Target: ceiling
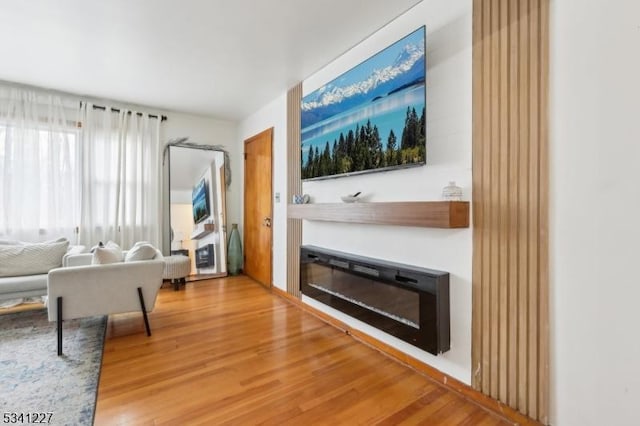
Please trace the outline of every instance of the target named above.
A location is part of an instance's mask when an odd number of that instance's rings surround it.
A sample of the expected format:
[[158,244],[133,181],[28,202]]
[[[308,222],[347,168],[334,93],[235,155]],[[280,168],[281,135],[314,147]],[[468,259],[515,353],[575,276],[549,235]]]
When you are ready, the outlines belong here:
[[170,148],[170,189],[173,191],[182,191],[187,190],[190,192],[206,170],[218,156],[220,164],[224,162],[224,154],[220,151],[214,151],[172,146]]
[[246,117],[331,61],[421,0],[156,0],[119,0],[97,1],[75,0],[9,0],[2,3],[0,14],[1,57],[0,80],[29,84],[99,98],[105,98],[163,109],[180,111],[236,120]]

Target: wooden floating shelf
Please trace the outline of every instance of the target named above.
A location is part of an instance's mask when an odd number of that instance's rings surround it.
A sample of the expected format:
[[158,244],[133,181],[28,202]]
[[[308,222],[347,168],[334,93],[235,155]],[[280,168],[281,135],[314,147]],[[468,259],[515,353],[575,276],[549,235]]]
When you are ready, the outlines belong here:
[[197,229],[194,229],[193,233],[191,234],[190,239],[199,239],[215,231],[215,224],[211,223],[207,223],[202,226],[197,227]]
[[288,218],[337,222],[423,227],[442,228],[469,228],[469,201],[415,201],[413,202],[379,202],[292,204],[288,204]]

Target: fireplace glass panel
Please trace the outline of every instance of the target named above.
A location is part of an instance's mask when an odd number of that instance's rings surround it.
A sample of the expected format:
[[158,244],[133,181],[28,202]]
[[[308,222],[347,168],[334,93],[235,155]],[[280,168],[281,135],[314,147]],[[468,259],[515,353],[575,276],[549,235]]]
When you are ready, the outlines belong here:
[[420,312],[419,308],[420,296],[417,292],[401,288],[340,270],[313,263],[304,265],[308,285],[331,295],[358,305],[419,330],[420,319]]

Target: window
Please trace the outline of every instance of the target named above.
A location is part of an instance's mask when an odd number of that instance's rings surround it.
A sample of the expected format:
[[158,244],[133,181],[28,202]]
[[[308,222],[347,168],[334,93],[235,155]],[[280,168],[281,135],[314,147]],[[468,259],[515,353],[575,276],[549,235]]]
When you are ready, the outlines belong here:
[[3,208],[0,217],[0,237],[12,239],[41,240],[62,235],[73,241],[74,231],[79,221],[80,189],[79,151],[76,129],[56,130],[33,127],[18,127],[5,124],[0,126],[0,204]]

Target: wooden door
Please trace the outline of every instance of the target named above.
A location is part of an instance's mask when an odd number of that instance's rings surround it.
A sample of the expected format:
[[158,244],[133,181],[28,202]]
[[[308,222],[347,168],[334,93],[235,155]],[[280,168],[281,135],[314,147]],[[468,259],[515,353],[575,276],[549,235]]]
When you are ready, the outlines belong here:
[[264,131],[250,138],[245,141],[245,155],[244,228],[244,272],[249,276],[267,287],[271,287],[272,283],[272,138],[273,128]]

